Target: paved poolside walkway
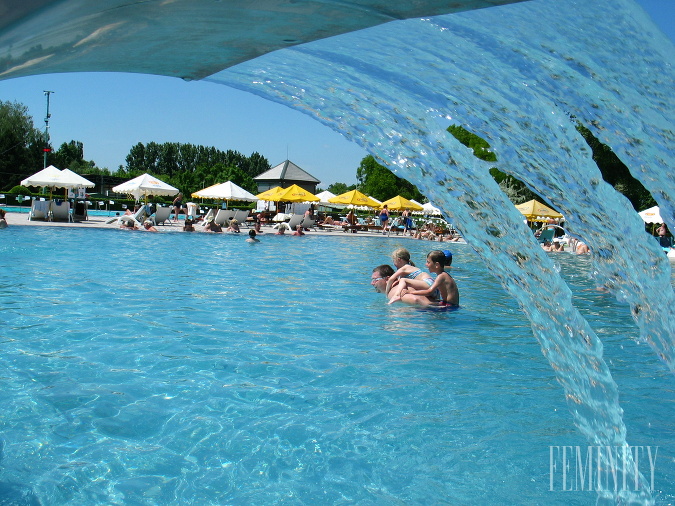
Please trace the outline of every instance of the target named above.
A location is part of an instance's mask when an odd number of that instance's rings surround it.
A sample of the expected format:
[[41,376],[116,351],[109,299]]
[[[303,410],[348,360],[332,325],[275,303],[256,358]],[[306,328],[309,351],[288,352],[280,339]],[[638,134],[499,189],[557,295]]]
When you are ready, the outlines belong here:
[[[32,221],[28,220],[28,213],[20,212],[6,212],[6,219],[9,226],[71,227],[90,228],[101,228],[118,229],[119,225],[115,222],[109,224],[105,222],[114,217],[98,216],[93,216],[85,221],[72,223],[66,222],[50,222],[39,220]],[[324,235],[331,236],[335,235],[356,237],[363,236],[386,238],[387,237],[402,237],[411,238],[408,236],[392,234],[388,236],[376,231],[359,231],[356,233],[345,232],[341,229],[334,230],[317,228],[305,233],[308,235]],[[182,220],[176,223],[155,226],[160,233],[165,233],[182,232],[183,221]],[[264,234],[276,233],[271,226],[263,226],[262,230]],[[242,234],[247,235],[249,229],[246,227],[242,227]],[[201,225],[196,225],[196,231],[201,232]],[[287,230],[286,235],[292,235]]]

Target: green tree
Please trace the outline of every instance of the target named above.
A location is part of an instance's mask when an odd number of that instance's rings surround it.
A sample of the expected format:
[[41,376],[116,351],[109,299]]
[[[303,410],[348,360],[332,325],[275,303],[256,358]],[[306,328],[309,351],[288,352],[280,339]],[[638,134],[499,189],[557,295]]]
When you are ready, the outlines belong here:
[[[534,199],[545,202],[542,198],[532,191],[521,181],[516,178],[494,167],[490,169],[490,173],[502,190],[515,205]],[[451,125],[447,130],[460,142],[464,145],[472,149],[475,157],[488,162],[496,162],[497,158],[487,141],[458,125]]]
[[40,170],[43,166],[43,135],[34,125],[32,117],[28,113],[27,107],[18,103],[0,101],[0,189],[7,190],[18,184],[24,178]]
[[[355,189],[356,189],[356,185],[347,185],[346,183],[336,182],[328,186],[327,190],[335,195],[339,195]],[[320,193],[320,191],[317,192]]]
[[472,149],[474,156],[482,160],[490,162],[497,162],[497,157],[490,149],[490,144],[480,137],[457,125],[450,125],[447,129],[456,139],[464,145]]
[[51,153],[48,157],[48,163],[53,165],[60,169],[68,168],[77,173],[86,173],[90,174],[94,173],[96,166],[95,162],[84,160],[84,149],[83,142],[72,140],[68,143],[63,143],[56,151]]
[[637,211],[642,210],[656,205],[656,202],[650,193],[640,182],[631,175],[628,168],[611,149],[610,147],[602,143],[593,135],[589,129],[578,123],[577,129],[591,149],[593,154],[593,159],[601,172],[603,179],[626,197]]
[[415,186],[406,180],[398,177],[387,168],[377,162],[373,156],[369,155],[361,160],[356,175],[360,191],[379,200],[385,200],[400,195],[405,198],[421,201],[424,197]]

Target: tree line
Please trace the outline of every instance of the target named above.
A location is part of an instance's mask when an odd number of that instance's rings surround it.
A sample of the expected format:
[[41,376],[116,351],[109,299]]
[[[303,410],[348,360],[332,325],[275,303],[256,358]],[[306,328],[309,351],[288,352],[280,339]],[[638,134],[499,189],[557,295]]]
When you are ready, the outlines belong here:
[[[25,104],[0,101],[0,190],[7,192],[43,166],[43,148],[47,149],[47,163],[85,175],[109,175],[128,179],[147,172],[188,194],[217,183],[231,181],[253,193],[257,193],[257,186],[253,178],[271,168],[268,159],[256,152],[246,156],[236,151],[175,142],[136,144],[130,150],[125,160],[126,164],[112,171],[107,168],[99,168],[94,161],[84,160],[84,147],[81,142],[73,140],[54,150],[45,142],[43,133],[35,127]],[[357,184],[333,183],[327,189],[336,195],[356,188],[380,201],[398,195],[424,203],[428,201],[415,185],[396,175],[372,156],[365,156],[356,170]],[[629,199],[636,210],[645,209],[656,204],[650,193],[631,175],[628,169],[609,147],[600,142],[580,123],[577,128],[592,150],[594,159],[606,181]],[[447,131],[463,144],[472,149],[475,156],[494,165],[490,170],[491,175],[515,205],[534,198],[548,204],[545,199],[533,192],[523,183],[508,173],[508,169],[498,167],[498,160],[487,141],[459,126],[450,126]]]

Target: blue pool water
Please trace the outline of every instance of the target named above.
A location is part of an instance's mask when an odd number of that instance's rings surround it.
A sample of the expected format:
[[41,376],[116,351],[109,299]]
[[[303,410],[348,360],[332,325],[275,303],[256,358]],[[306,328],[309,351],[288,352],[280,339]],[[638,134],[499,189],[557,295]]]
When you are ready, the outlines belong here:
[[[111,230],[14,226],[0,233],[1,443],[0,502],[21,493],[45,505],[70,504],[594,504],[595,491],[562,492],[558,466],[551,491],[550,446],[588,446],[576,427],[553,371],[532,334],[529,322],[468,245],[453,244],[455,277],[461,289],[462,309],[451,312],[426,311],[399,305],[390,306],[368,285],[372,266],[387,262],[393,248],[408,247],[419,266],[434,243],[399,238],[381,239],[340,234],[298,238],[263,235],[261,244],[248,245],[241,236],[198,234],[150,234]],[[573,292],[574,302],[604,343],[606,361],[619,388],[629,444],[659,447],[653,471],[656,503],[669,504],[675,500],[675,443],[672,377],[648,346],[637,342],[639,333],[626,307],[595,287],[588,258],[559,253],[552,259]],[[647,457],[638,464],[649,480]]]

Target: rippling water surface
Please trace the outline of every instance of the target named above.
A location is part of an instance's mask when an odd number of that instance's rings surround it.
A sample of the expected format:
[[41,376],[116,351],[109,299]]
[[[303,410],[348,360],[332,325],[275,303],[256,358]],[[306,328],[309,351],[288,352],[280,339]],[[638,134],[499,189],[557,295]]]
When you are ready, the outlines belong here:
[[[549,491],[549,445],[588,445],[574,426],[562,390],[519,308],[467,245],[451,244],[455,260],[452,272],[462,291],[462,309],[450,312],[426,311],[398,305],[390,306],[369,286],[370,271],[400,245],[409,248],[420,266],[427,251],[439,244],[400,238],[380,239],[350,236],[262,237],[262,243],[251,246],[240,237],[199,234],[148,234],[123,231],[24,227],[3,230],[0,245],[1,431],[0,492],[6,500],[21,492],[43,504],[516,504],[593,504],[596,493]],[[570,286],[578,306],[605,345],[606,360],[619,387],[630,444],[660,445],[655,471],[656,498],[665,504],[675,500],[675,481],[672,380],[665,367],[643,343],[627,309],[595,286],[588,259],[560,253],[552,258]]]

